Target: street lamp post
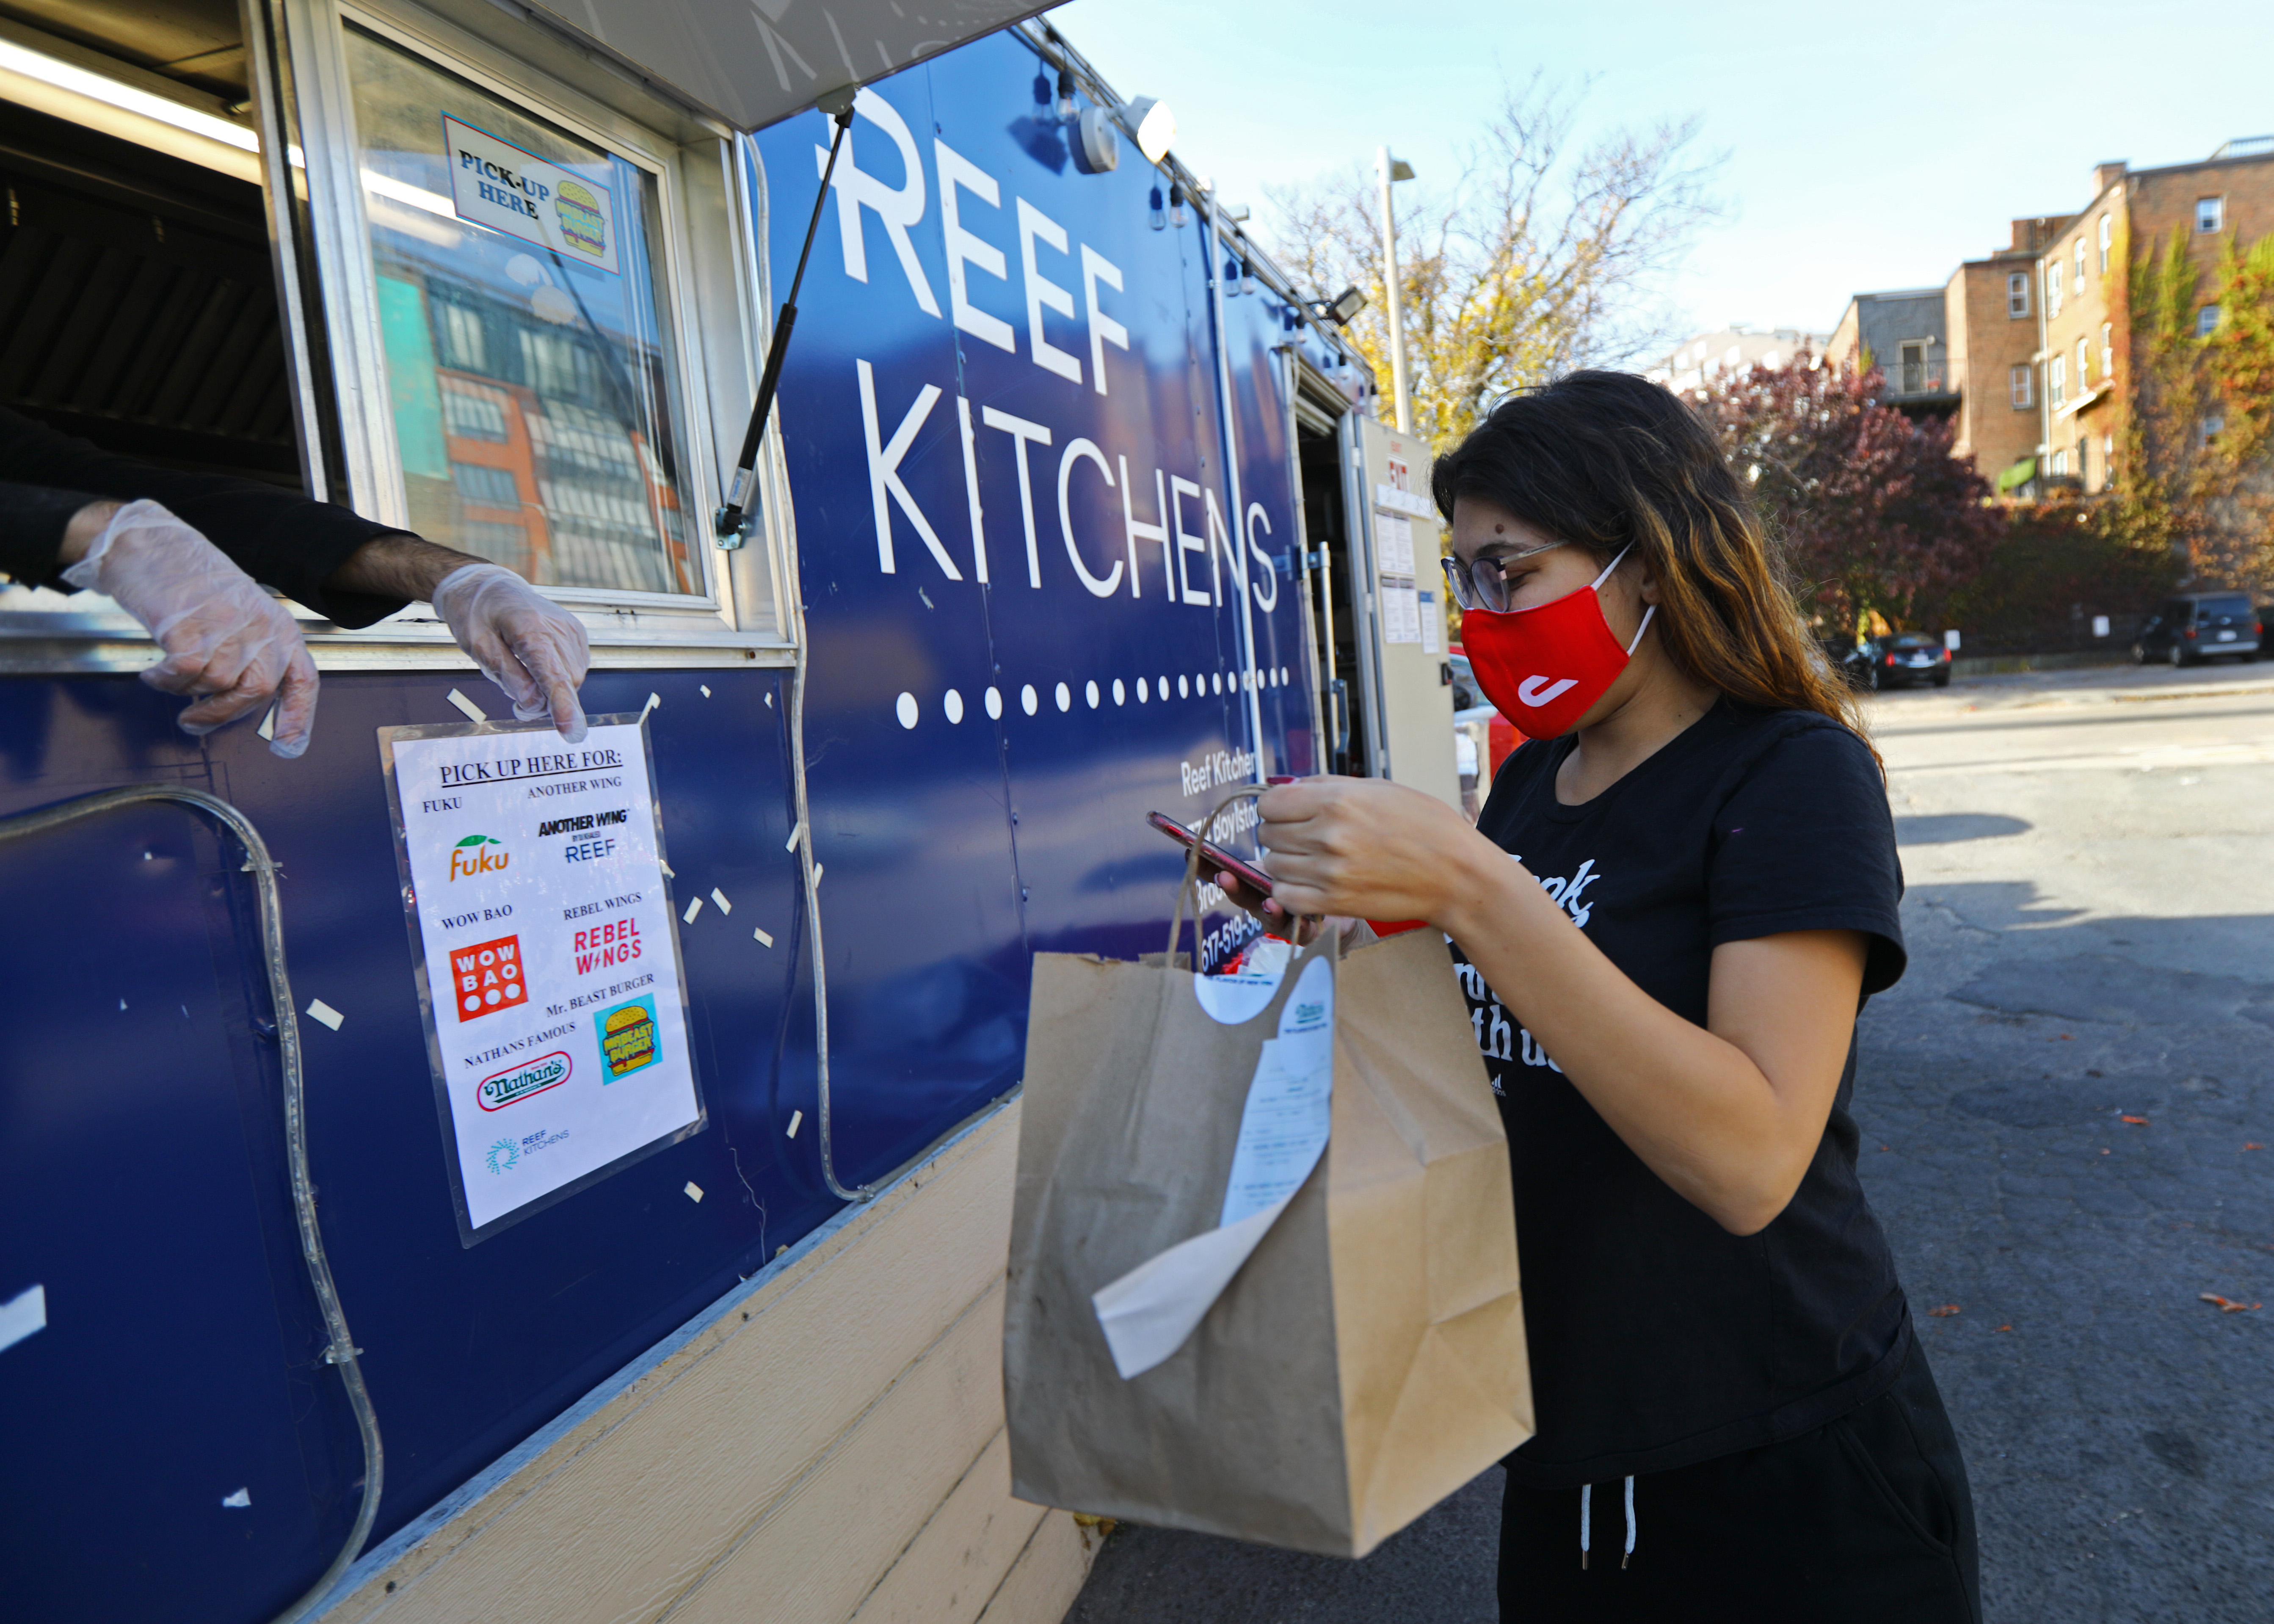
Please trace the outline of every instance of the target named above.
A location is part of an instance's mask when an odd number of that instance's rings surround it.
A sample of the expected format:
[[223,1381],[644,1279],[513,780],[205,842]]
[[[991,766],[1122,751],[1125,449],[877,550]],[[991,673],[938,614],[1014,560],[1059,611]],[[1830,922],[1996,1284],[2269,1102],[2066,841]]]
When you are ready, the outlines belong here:
[[1389,353],[1396,425],[1400,433],[1410,434],[1413,432],[1403,324],[1402,289],[1397,258],[1392,194],[1393,183],[1413,178],[1414,171],[1408,162],[1393,159],[1386,145],[1378,148],[1377,155]]

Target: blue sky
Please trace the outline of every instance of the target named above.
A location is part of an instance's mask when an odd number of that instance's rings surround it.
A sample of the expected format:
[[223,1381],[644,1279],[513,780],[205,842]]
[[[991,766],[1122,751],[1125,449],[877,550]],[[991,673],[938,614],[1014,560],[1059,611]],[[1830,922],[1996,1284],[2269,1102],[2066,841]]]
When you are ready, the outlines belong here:
[[2171,11],[2145,4],[1918,3],[1900,6],[1788,3],[1542,5],[1535,0],[1440,0],[1427,7],[1322,0],[1073,0],[1050,18],[1123,95],[1158,94],[1177,112],[1178,156],[1232,200],[1262,205],[1264,184],[1303,180],[1364,160],[1383,141],[1415,165],[1424,184],[1456,175],[1458,153],[1495,102],[1502,74],[1520,79],[1537,66],[1574,86],[1589,81],[1580,132],[1702,114],[1702,147],[1728,154],[1718,182],[1727,209],[1667,289],[1677,322],[1703,330],[1732,321],[1828,330],[1853,291],[1942,284],[1957,262],[2006,244],[2011,217],[2069,212],[2089,202],[2091,166],[2120,158],[2141,169],[2201,159],[2230,137],[2274,133],[2274,7]]

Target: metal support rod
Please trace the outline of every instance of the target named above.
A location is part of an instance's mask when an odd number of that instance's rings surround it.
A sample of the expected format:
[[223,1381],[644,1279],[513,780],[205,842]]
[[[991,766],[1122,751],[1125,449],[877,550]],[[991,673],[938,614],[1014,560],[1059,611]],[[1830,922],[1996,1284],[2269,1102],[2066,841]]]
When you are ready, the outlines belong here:
[[1401,279],[1398,267],[1392,196],[1393,166],[1389,147],[1378,147],[1377,162],[1383,255],[1386,317],[1397,429],[1404,435],[1413,432],[1404,331]]
[[1211,274],[1209,279],[1215,329],[1221,414],[1221,439],[1234,562],[1240,598],[1240,628],[1244,653],[1243,682],[1255,782],[1262,782],[1267,775],[1260,694],[1262,686],[1248,578],[1249,553],[1236,421],[1236,395],[1232,378],[1224,285],[1230,246],[1222,229],[1222,214],[1217,194],[1211,191],[1201,199]]
[[331,1273],[317,1217],[308,1159],[301,1034],[285,959],[275,864],[253,823],[233,805],[207,792],[173,785],[147,784],[105,791],[0,820],[0,844],[45,831],[119,808],[150,801],[176,801],[203,811],[226,828],[245,850],[245,870],[254,876],[263,954],[280,1051],[290,1186],[306,1270],[328,1337],[322,1360],[339,1369],[361,1438],[365,1467],[358,1509],[348,1537],[323,1574],[272,1624],[296,1624],[324,1600],[362,1550],[378,1514],[382,1484],[383,1452],[374,1412]]
[[773,327],[757,395],[726,500],[714,517],[714,530],[722,548],[738,548],[754,484],[759,447],[778,388],[779,377],[797,314],[797,297],[831,188],[834,168],[853,119],[855,86],[836,93],[841,101],[831,106],[826,99],[822,109],[832,116],[836,127],[791,286]]

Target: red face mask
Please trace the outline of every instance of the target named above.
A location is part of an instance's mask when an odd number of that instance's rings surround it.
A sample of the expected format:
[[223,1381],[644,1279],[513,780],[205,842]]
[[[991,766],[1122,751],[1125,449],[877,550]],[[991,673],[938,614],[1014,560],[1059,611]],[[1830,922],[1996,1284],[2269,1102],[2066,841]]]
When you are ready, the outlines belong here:
[[1600,604],[1599,589],[1626,555],[1623,550],[1591,584],[1542,605],[1497,613],[1480,608],[1464,613],[1463,643],[1483,695],[1526,736],[1549,738],[1569,733],[1619,678],[1655,612],[1648,606],[1632,642],[1622,648],[1608,627]]

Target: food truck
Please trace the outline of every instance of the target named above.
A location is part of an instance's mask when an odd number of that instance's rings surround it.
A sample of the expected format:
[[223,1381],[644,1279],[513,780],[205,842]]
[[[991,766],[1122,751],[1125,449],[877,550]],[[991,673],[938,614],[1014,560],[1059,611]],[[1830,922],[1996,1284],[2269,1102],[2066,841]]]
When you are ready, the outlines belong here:
[[[11,1618],[31,1620],[1058,1619],[1081,1583],[1096,1530],[1009,1496],[998,1384],[1001,1288],[1031,954],[1158,951],[1182,864],[1145,815],[1198,821],[1228,786],[1278,773],[1374,773],[1458,801],[1427,446],[1387,430],[1325,290],[1293,286],[1170,145],[1168,109],[1121,96],[1024,4],[603,0],[139,0],[132,6],[0,2],[0,404],[122,454],[293,488],[517,570],[588,628],[587,737],[520,722],[423,604],[358,630],[297,612],[323,683],[309,753],[279,760],[249,722],[197,740],[136,676],[153,648],[109,600],[15,584],[0,590],[0,876],[15,917],[0,1129],[0,1578]],[[737,449],[811,224],[797,319],[747,477]],[[1189,945],[1211,967],[1256,929],[1211,893]]]

